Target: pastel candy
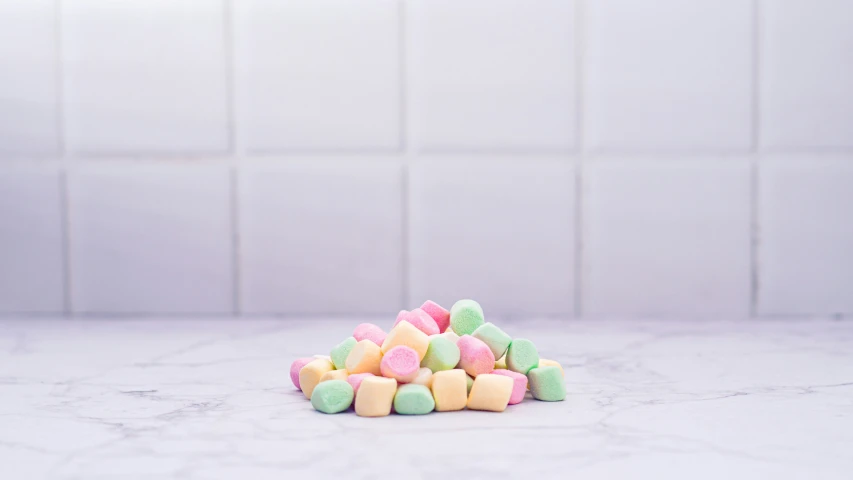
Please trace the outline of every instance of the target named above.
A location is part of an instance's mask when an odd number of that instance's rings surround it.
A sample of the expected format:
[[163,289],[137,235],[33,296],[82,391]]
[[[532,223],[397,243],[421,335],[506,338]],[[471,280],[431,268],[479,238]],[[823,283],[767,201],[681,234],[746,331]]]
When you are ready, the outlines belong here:
[[474,382],[474,377],[473,379],[470,375],[466,374],[466,389],[469,394],[471,390]]
[[369,340],[375,343],[376,345],[381,346],[384,341],[387,334],[377,325],[369,323],[362,323],[356,327],[353,333],[353,337],[358,341],[365,340]]
[[494,370],[495,358],[491,350],[485,343],[469,335],[463,335],[456,344],[460,351],[459,367],[465,370],[465,372],[474,377],[480,374],[487,374]]
[[530,389],[535,399],[545,401],[561,401],[565,399],[566,395],[566,389],[564,380],[559,368],[554,366],[546,366],[531,369],[528,374],[528,378],[530,383]]
[[384,353],[397,346],[404,345],[414,349],[418,354],[420,361],[425,355],[429,346],[429,338],[427,335],[407,321],[400,321],[388,334],[381,348],[381,352]]
[[299,381],[302,391],[306,398],[311,399],[312,392],[319,383],[324,374],[335,369],[331,361],[322,358],[312,360],[301,369],[299,373]]
[[347,381],[353,388],[354,393],[357,394],[359,388],[364,378],[375,376],[371,373],[360,373],[358,374],[352,374],[347,376]]
[[375,417],[386,416],[390,414],[393,400],[397,389],[397,383],[395,379],[374,376],[363,378],[358,389],[358,393],[355,398],[355,411],[357,415],[365,417]]
[[491,373],[497,375],[502,375],[511,378],[513,381],[513,389],[508,404],[512,405],[520,403],[524,398],[527,389],[528,381],[527,376],[522,374],[505,369],[496,369]]
[[406,415],[421,415],[429,413],[433,411],[435,407],[435,401],[429,388],[425,386],[416,384],[406,384],[398,387],[393,403],[394,409],[396,413]]
[[426,312],[419,308],[417,308],[411,311],[400,310],[394,325],[395,327],[403,321],[407,321],[427,335],[439,334],[440,332],[436,323]]
[[420,308],[430,316],[436,323],[440,332],[444,332],[448,329],[450,322],[450,312],[431,300],[427,300]]
[[532,368],[536,368],[539,363],[539,359],[538,352],[535,346],[530,340],[524,339],[514,339],[511,343],[507,351],[506,358],[507,369],[526,375]]
[[350,374],[365,373],[370,373],[376,375],[381,375],[380,366],[382,355],[381,348],[369,340],[363,340],[358,342],[348,355],[345,363],[346,369]]
[[346,380],[348,376],[348,372],[344,369],[339,370],[334,370],[327,372],[321,377],[319,382],[321,383],[332,380]]
[[468,396],[467,407],[473,410],[479,410],[499,412],[504,411],[510,400],[513,390],[514,380],[506,376],[491,374],[483,374],[476,377],[470,393]]
[[346,360],[349,354],[358,342],[354,337],[349,337],[333,348],[330,354],[331,359],[336,369],[344,369]]
[[349,408],[353,401],[354,393],[352,386],[348,382],[341,380],[330,380],[319,384],[315,388],[311,400],[312,406],[318,411],[329,414],[333,414],[341,412]]
[[429,338],[429,345],[427,351],[419,366],[428,368],[434,372],[452,369],[456,367],[460,359],[460,349],[456,344],[447,338],[441,335],[434,335]]
[[548,366],[554,366],[559,368],[563,376],[564,377],[565,377],[565,373],[563,368],[560,363],[557,362],[553,360],[544,359],[540,358],[539,361],[539,367]]
[[450,325],[454,332],[459,335],[469,335],[480,326],[484,323],[484,318],[483,311],[480,305],[474,300],[467,299],[457,301],[452,307],[450,313]]
[[395,379],[401,383],[408,383],[415,379],[419,372],[420,364],[417,352],[413,349],[407,346],[399,345],[387,351],[383,357],[380,364],[380,368],[382,376]]
[[504,356],[503,356],[499,358],[501,359],[496,360],[495,365],[495,369],[507,369],[506,361],[506,357]]
[[475,329],[471,336],[484,342],[491,350],[495,358],[499,359],[505,354],[512,340],[510,336],[492,323],[488,322]]
[[449,329],[440,335],[450,340],[455,344],[459,339],[461,337],[455,333],[452,329]]
[[431,388],[432,382],[433,372],[428,368],[423,367],[418,370],[418,373],[414,380],[409,383],[422,385]]
[[304,358],[299,358],[293,361],[290,368],[290,376],[291,380],[295,387],[301,390],[300,386],[299,377],[299,373],[302,368],[309,363],[315,359],[312,357],[302,357]]
[[436,372],[433,375],[432,393],[435,401],[435,410],[440,412],[445,411],[454,411],[464,409],[467,403],[466,373],[460,369],[449,370]]

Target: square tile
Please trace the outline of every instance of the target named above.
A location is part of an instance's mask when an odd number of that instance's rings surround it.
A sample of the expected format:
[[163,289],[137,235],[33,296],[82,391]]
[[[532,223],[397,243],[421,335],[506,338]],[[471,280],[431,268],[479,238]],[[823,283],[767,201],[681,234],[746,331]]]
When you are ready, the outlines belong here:
[[76,313],[231,313],[233,309],[232,228],[230,204],[230,175],[226,167],[208,167],[129,164],[82,169],[69,174],[71,286],[72,308]]
[[235,56],[239,137],[244,150],[259,152],[288,150],[381,149],[399,149],[401,139],[400,5],[396,0],[248,0],[234,3]]
[[664,316],[688,315],[694,317],[725,315],[744,317],[749,315],[751,293],[750,236],[750,173],[746,159],[723,159],[719,158],[659,161],[632,158],[599,161],[587,166],[584,181],[583,312],[594,315]]
[[590,149],[610,151],[711,149],[719,151],[744,150],[751,147],[753,90],[753,2],[738,0],[704,0],[698,1],[666,0],[638,2],[633,0],[596,0],[584,4],[585,19],[584,86],[585,142]]
[[63,234],[60,191],[61,181],[58,173],[54,171],[0,171],[0,312],[39,312],[58,313],[64,310],[64,295]]
[[241,174],[239,200],[242,311],[249,313],[286,313],[290,314],[363,313],[394,315],[401,308],[402,286],[402,175],[399,165],[361,162],[356,167],[349,158],[339,161],[318,161],[292,162],[274,167],[260,167],[246,170]]
[[759,208],[760,239],[759,246],[759,314],[770,315],[853,314],[853,191],[853,156],[801,156],[767,157],[760,167]]
[[448,308],[458,299],[473,298],[482,304],[487,315],[572,315],[574,306],[575,190],[574,165],[564,159],[528,160],[494,158],[479,162],[460,159],[447,163],[434,160],[413,166],[410,173],[409,226],[409,309],[429,298]]
[[774,0],[761,2],[762,25],[760,29],[761,69],[760,75],[761,143],[769,148],[811,147],[853,147],[853,48],[853,3],[846,0]]
[[563,0],[520,1],[516,0],[413,0],[407,4],[408,57],[407,64],[412,114],[410,119],[415,142],[421,150],[569,150],[575,146],[575,102],[574,2]]
[[138,153],[171,154],[225,152],[229,147],[225,51],[224,2],[204,0],[77,0],[61,3],[64,112],[66,143],[71,152],[77,154],[129,154]]
[[24,1],[0,1],[0,84],[0,157],[33,154],[37,155],[54,154],[59,150],[57,107],[56,9],[54,0],[28,0]]

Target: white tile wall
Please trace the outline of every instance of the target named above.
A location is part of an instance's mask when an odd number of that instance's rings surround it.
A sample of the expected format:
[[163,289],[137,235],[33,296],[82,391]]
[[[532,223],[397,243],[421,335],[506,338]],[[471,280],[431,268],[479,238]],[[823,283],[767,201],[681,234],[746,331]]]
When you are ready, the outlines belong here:
[[400,147],[400,5],[396,0],[248,0],[234,3],[235,61],[240,135],[247,151],[257,152],[314,149],[395,149]]
[[633,158],[596,161],[585,169],[584,239],[584,311],[594,315],[687,315],[699,317],[726,315],[741,317],[748,315],[750,306],[750,168],[745,159],[699,159],[689,158],[666,161],[649,161]]
[[[55,154],[59,143],[57,127],[57,87],[58,83],[56,55],[56,13],[54,0],[0,0],[0,157],[6,156]],[[20,47],[26,44],[26,50]]]
[[646,1],[626,0],[595,0],[584,3],[586,38],[584,62],[585,141],[590,149],[615,151],[646,150],[686,150],[705,149],[713,151],[745,150],[751,146],[752,129],[753,57],[753,2],[740,0],[702,1],[665,0]]
[[262,167],[251,168],[242,175],[240,183],[240,204],[242,311],[253,313],[385,313],[392,316],[401,308],[402,290],[402,171],[394,162],[365,162],[355,165],[345,159],[341,161],[311,161],[289,162],[276,168]]
[[64,114],[67,147],[76,154],[216,153],[228,150],[228,101],[226,88],[225,31],[224,0],[125,0],[118,2],[107,0],[62,1],[61,17]]
[[62,218],[61,214],[60,179],[58,171],[47,169],[38,169],[34,171],[16,171],[0,172],[0,258],[0,312],[64,312],[63,289],[64,279]]
[[412,167],[410,179],[408,252],[410,282],[409,309],[430,298],[448,308],[459,298],[477,298],[486,312],[502,314],[571,315],[574,310],[574,165],[565,159],[529,160],[492,158],[475,160],[462,157],[451,159],[429,159]]
[[126,164],[110,168],[99,166],[71,172],[69,178],[70,259],[73,276],[70,287],[72,310],[79,313],[231,313],[233,309],[232,238],[230,174],[226,167]]
[[853,2],[846,0],[764,0],[761,4],[763,19],[761,31],[761,86],[762,124],[761,139],[769,148],[853,147]]
[[420,150],[564,150],[573,148],[575,139],[574,2],[565,0],[414,0],[407,4],[408,45],[411,53],[408,62],[414,140]]
[[809,155],[771,157],[761,166],[759,192],[760,235],[759,264],[759,313],[771,315],[821,315],[853,312],[853,154],[821,158]]

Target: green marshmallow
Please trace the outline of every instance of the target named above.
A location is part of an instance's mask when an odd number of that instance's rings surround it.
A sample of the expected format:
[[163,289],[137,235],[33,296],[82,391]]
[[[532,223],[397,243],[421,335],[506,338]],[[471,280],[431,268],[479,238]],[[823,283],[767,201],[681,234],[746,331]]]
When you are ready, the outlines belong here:
[[471,390],[473,386],[474,380],[471,376],[466,374],[466,383],[467,391],[470,395]]
[[407,384],[399,386],[393,401],[394,410],[399,414],[408,415],[420,415],[427,414],[433,411],[435,407],[435,401],[429,388],[425,386],[416,384]]
[[527,375],[532,395],[535,399],[545,401],[563,401],[566,396],[566,388],[563,376],[559,367],[553,366],[544,366],[531,369]]
[[456,344],[444,336],[440,335],[430,337],[429,346],[425,355],[420,364],[421,367],[429,368],[433,372],[448,370],[455,368],[460,359],[460,351]]
[[341,380],[328,380],[318,384],[313,390],[311,398],[311,403],[314,408],[320,412],[330,414],[339,413],[348,409],[353,402],[354,394],[353,388],[347,381]]
[[331,359],[336,369],[340,370],[345,368],[345,363],[349,354],[358,342],[354,337],[349,337],[333,348],[330,354]]
[[458,301],[452,306],[450,316],[450,325],[453,331],[459,336],[472,334],[479,326],[484,324],[484,316],[482,308],[476,301],[468,299]]
[[495,359],[500,359],[506,352],[512,340],[510,336],[492,323],[488,322],[475,329],[471,336],[482,341],[487,345],[494,355]]
[[524,339],[514,339],[509,346],[506,355],[506,363],[509,370],[526,375],[531,369],[538,367],[539,361],[539,357],[538,352],[534,344],[530,340]]

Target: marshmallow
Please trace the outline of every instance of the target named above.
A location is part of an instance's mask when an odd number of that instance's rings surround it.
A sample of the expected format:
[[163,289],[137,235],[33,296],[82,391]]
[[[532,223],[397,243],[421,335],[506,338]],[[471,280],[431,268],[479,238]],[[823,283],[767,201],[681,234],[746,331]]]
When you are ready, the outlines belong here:
[[465,370],[466,373],[476,378],[477,375],[490,373],[494,369],[495,359],[494,355],[487,345],[483,342],[469,335],[463,335],[457,343],[460,353],[459,367]]
[[326,381],[333,380],[346,380],[348,376],[348,372],[344,369],[339,370],[334,370],[327,372],[320,378],[319,382],[322,383]]
[[380,364],[380,369],[382,376],[394,379],[401,383],[408,383],[414,380],[418,374],[420,363],[417,352],[413,349],[403,345],[399,345],[387,351],[383,357]]
[[302,368],[309,363],[315,359],[312,357],[302,357],[304,358],[299,358],[293,361],[290,368],[290,377],[292,382],[296,388],[301,390],[300,386],[299,377],[299,373]]
[[473,410],[479,410],[499,412],[504,411],[512,395],[514,382],[511,378],[502,375],[488,374],[483,374],[476,377],[470,393],[468,396],[467,407]]
[[466,373],[466,389],[468,394],[470,394],[471,388],[472,390],[474,380],[471,376]]
[[494,369],[507,369],[506,360],[505,354],[504,356],[500,357],[500,359],[496,360]]
[[310,400],[314,389],[319,383],[322,376],[328,372],[334,370],[334,366],[331,361],[327,360],[324,358],[314,359],[303,367],[299,373],[299,382],[304,395]]
[[475,300],[458,300],[452,307],[450,313],[450,325],[454,332],[459,335],[469,335],[481,325],[485,322],[482,308]]
[[452,370],[440,371],[433,374],[432,392],[435,402],[435,410],[440,412],[443,411],[454,411],[464,409],[467,403],[466,373],[460,369],[454,369]]
[[420,308],[428,314],[436,323],[439,329],[439,332],[444,332],[448,329],[450,322],[450,312],[431,300],[427,300]]
[[419,361],[423,359],[429,346],[429,338],[427,335],[407,321],[400,321],[388,334],[381,348],[382,354],[397,346],[404,345],[413,349],[418,353]]
[[484,342],[491,350],[495,358],[499,359],[505,354],[512,340],[510,336],[492,323],[488,322],[475,329],[471,336]]
[[533,368],[537,368],[539,361],[538,351],[535,346],[530,340],[524,339],[514,339],[510,345],[506,354],[506,363],[508,369],[525,375]]
[[379,346],[369,340],[362,340],[355,345],[347,357],[345,363],[346,369],[350,374],[365,373],[370,373],[377,375],[381,375],[380,365],[382,354]]
[[439,334],[440,332],[435,320],[419,307],[409,312],[404,310],[399,312],[394,325],[395,327],[403,321],[407,321],[427,335]]
[[429,338],[429,345],[427,351],[420,364],[423,367],[429,368],[433,372],[452,369],[456,367],[460,359],[460,350],[454,342],[441,335],[434,335]]
[[418,370],[418,373],[414,380],[409,383],[423,385],[429,388],[432,386],[432,382],[433,372],[428,368],[423,367]]
[[394,409],[396,413],[406,415],[420,415],[429,413],[433,411],[435,407],[435,401],[429,388],[423,385],[411,384],[400,385],[397,390],[393,403]]
[[565,399],[566,395],[566,388],[564,380],[559,368],[554,366],[546,366],[531,369],[528,374],[528,378],[530,383],[530,389],[535,399],[545,401],[561,401]]
[[539,367],[548,366],[554,366],[559,368],[563,376],[564,377],[565,377],[565,373],[563,367],[557,362],[553,360],[549,360],[540,358],[539,363]]
[[330,354],[330,357],[336,369],[344,369],[346,360],[349,354],[358,342],[354,337],[349,337],[333,348]]
[[527,376],[522,374],[505,369],[495,369],[492,374],[505,376],[510,378],[514,381],[512,392],[508,404],[513,405],[520,403],[524,399],[527,388],[528,382]]
[[365,417],[375,417],[386,416],[390,414],[393,400],[397,389],[397,383],[395,379],[373,376],[367,377],[362,380],[355,398],[355,411],[357,415]]
[[356,327],[353,333],[353,337],[358,341],[365,340],[369,340],[375,343],[376,345],[381,346],[384,341],[387,334],[378,326],[370,323],[362,323]]
[[346,379],[349,384],[353,387],[354,393],[357,395],[358,390],[364,378],[375,376],[371,373],[360,373],[358,374],[354,374],[348,375]]
[[344,380],[333,380],[320,383],[315,389],[311,398],[311,404],[318,411],[329,414],[339,413],[349,408],[353,401],[354,394],[352,386]]
[[454,344],[459,340],[460,336],[456,334],[453,330],[448,328],[445,332],[440,335],[443,336],[454,343]]

